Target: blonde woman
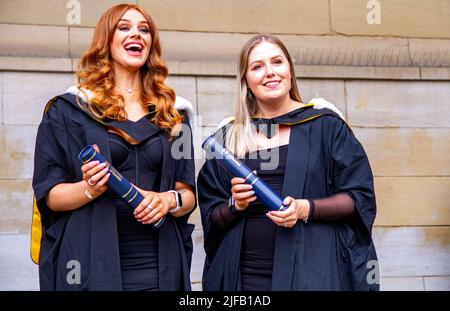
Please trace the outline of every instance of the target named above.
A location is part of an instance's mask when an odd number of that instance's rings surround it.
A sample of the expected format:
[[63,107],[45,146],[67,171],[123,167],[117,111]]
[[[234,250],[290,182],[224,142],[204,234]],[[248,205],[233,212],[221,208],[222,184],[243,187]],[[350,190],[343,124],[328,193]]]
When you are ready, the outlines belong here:
[[256,197],[251,185],[225,171],[214,159],[207,160],[201,169],[197,183],[205,240],[206,258],[203,277],[203,289],[211,290],[378,290],[380,285],[368,275],[373,275],[373,262],[377,257],[371,237],[371,232],[376,212],[372,173],[364,150],[338,112],[323,108],[324,99],[307,104],[302,103],[295,78],[294,65],[284,44],[276,37],[269,35],[258,35],[249,40],[242,49],[239,60],[238,87],[238,98],[235,117],[217,131],[216,136],[224,138],[224,145],[251,168],[276,192],[284,198],[284,204],[289,207],[284,211],[269,211]]
[[[164,82],[168,72],[162,59],[158,31],[150,15],[138,6],[131,4],[120,4],[106,11],[97,24],[91,46],[83,55],[77,75],[79,85],[71,88],[64,94],[56,97],[48,103],[37,135],[33,184],[37,204],[42,220],[42,236],[39,264],[41,290],[190,290],[189,274],[192,249],[191,233],[194,227],[186,222],[195,205],[194,158],[181,158],[171,153],[171,144],[178,139],[184,140],[183,146],[191,151],[188,112],[193,109],[188,101],[177,100],[174,91]],[[76,156],[85,145],[94,145],[112,165],[144,194],[145,198],[134,211],[106,186],[110,177],[104,165],[94,161],[82,165]],[[165,216],[165,223],[157,230],[151,226]],[[75,267],[79,268],[77,277],[69,278],[68,273]],[[183,111],[178,111],[179,102],[185,103]]]

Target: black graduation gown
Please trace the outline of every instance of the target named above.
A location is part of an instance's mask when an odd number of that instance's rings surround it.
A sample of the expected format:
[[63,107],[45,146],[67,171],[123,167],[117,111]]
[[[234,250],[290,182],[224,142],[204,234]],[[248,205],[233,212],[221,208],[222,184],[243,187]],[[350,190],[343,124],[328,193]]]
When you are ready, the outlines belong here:
[[[80,150],[88,144],[97,144],[106,160],[111,161],[107,131],[103,124],[93,119],[77,104],[75,95],[66,93],[51,100],[47,105],[42,121],[39,125],[36,142],[33,188],[42,220],[42,235],[39,264],[40,290],[122,290],[116,217],[116,212],[109,191],[87,205],[70,212],[54,212],[46,206],[45,198],[52,187],[60,183],[69,183],[82,181],[81,163],[77,157]],[[190,290],[190,269],[193,246],[191,236],[194,226],[187,222],[189,215],[177,218],[167,214],[164,225],[159,229],[159,290]],[[166,191],[174,188],[175,180],[184,182],[195,188],[195,174],[193,157],[189,160],[175,160],[170,155],[171,146],[164,132],[144,118],[138,121],[145,127],[145,131],[134,131],[124,123],[114,121],[107,124],[116,127],[127,133],[139,142],[154,135],[160,135],[163,147],[163,159],[160,191]],[[66,279],[73,266],[67,263],[76,259],[80,264],[81,280],[80,284],[69,284]],[[192,150],[191,139],[184,132],[178,139],[187,139]],[[184,123],[189,126],[189,120],[186,114]]]
[[[376,208],[372,173],[365,151],[345,122],[333,112],[327,109],[316,110],[308,106],[274,119],[274,123],[287,124],[292,125],[282,192],[282,198],[287,196],[310,199],[321,198],[342,192],[350,194],[355,199],[357,216],[341,221],[300,221],[292,228],[277,227],[271,290],[379,290],[379,285],[367,280],[368,274],[373,269],[373,260],[378,260],[371,236],[372,226],[375,218]],[[205,239],[206,258],[203,274],[203,290],[240,290],[240,254],[245,222],[245,217],[240,218],[235,225],[225,230],[211,224],[210,218],[214,208],[226,203],[231,195],[231,175],[212,159],[205,162],[199,174],[197,186]]]

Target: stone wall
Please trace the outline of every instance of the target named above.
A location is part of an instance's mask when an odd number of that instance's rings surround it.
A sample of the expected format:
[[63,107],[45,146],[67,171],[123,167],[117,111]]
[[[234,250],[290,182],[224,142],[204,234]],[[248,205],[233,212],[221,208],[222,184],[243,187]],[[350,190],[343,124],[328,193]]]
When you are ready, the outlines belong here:
[[[295,62],[298,81],[303,101],[316,97],[324,97],[342,110],[368,154],[375,177],[378,213],[373,234],[380,260],[382,290],[450,290],[450,120],[450,0],[409,1],[405,0],[355,1],[346,0],[214,1],[139,0],[131,2],[140,4],[151,13],[160,28],[163,51],[171,73],[168,83],[182,96],[194,103],[200,127],[196,128],[194,144],[199,155],[200,141],[225,117],[232,114],[235,90],[236,59],[242,44],[256,32],[276,33],[286,44]],[[0,140],[3,151],[0,156],[0,245],[4,235],[9,240],[16,235],[20,241],[29,233],[32,198],[31,182],[36,131],[46,101],[74,83],[74,72],[84,49],[89,45],[96,21],[107,7],[123,1],[0,0]],[[200,217],[197,209],[190,220],[197,225],[194,235],[195,248],[192,278],[195,289],[199,289],[204,254]],[[380,3],[381,24],[367,23],[368,3]],[[67,18],[74,3],[80,3],[80,24],[69,24]],[[14,259],[2,252],[0,262]],[[197,171],[203,161],[197,159]]]

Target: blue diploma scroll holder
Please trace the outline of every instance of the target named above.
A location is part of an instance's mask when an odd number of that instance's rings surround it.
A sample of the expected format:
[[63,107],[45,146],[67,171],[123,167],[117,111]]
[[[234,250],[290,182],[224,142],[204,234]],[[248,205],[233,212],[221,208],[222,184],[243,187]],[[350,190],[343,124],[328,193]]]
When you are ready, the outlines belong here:
[[[78,158],[84,163],[92,161],[98,161],[102,163],[106,162],[106,166],[110,175],[107,183],[110,188],[118,195],[129,205],[133,208],[133,209],[137,207],[144,198],[140,192],[124,177],[98,152],[90,144],[80,151]],[[157,228],[161,227],[164,222],[164,216],[158,222],[153,224],[153,228]]]
[[281,197],[276,193],[260,178],[246,165],[241,161],[237,160],[231,152],[224,147],[212,136],[211,136],[206,139],[202,145],[202,148],[206,151],[209,156],[211,156],[234,176],[245,179],[245,183],[252,185],[256,196],[269,210],[276,211],[282,211],[288,208],[288,206],[284,205]]

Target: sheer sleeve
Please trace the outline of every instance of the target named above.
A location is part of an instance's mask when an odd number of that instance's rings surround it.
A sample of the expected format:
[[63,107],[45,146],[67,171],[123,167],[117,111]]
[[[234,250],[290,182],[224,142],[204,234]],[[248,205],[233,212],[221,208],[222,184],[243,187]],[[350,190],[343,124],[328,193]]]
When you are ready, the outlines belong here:
[[325,198],[309,200],[310,204],[310,209],[308,219],[311,220],[336,220],[348,218],[352,216],[355,212],[355,201],[349,194],[345,193],[339,193]]
[[243,212],[236,211],[234,208],[234,210],[228,206],[228,201],[227,201],[223,204],[222,204],[213,210],[211,217],[211,221],[212,225],[217,226],[223,229],[229,228],[230,227],[234,225],[242,218],[242,214]]

